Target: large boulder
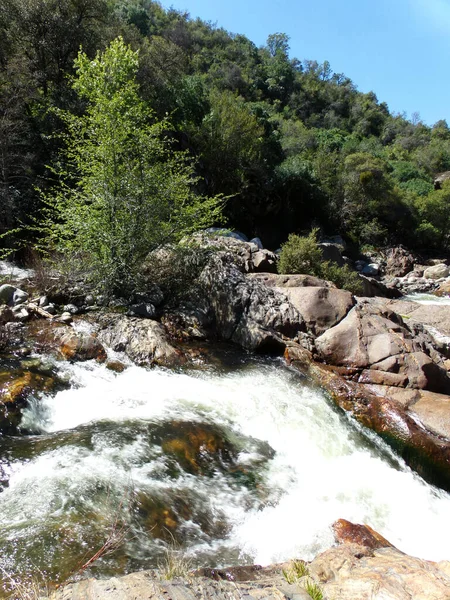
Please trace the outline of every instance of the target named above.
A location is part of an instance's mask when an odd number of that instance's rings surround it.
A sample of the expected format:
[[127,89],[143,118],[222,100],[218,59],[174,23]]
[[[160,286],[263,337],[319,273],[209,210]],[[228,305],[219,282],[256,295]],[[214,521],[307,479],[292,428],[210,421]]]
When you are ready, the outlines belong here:
[[105,349],[98,339],[94,335],[83,332],[76,332],[71,327],[57,329],[59,333],[58,339],[60,346],[60,351],[64,358],[71,361],[85,361],[94,359],[100,362],[104,362],[107,357]]
[[318,337],[315,342],[319,358],[329,364],[358,370],[361,383],[369,383],[418,388],[446,394],[450,393],[450,380],[444,368],[430,357],[433,347],[432,340],[423,333],[422,338],[418,341],[399,315],[390,310],[364,300],[353,308],[344,320]]
[[298,311],[302,316],[305,321],[306,325],[308,331],[315,335],[320,335],[328,329],[339,323],[348,313],[355,303],[355,299],[350,292],[343,290],[326,287],[286,287],[288,288],[278,288],[285,293],[290,302]]
[[169,342],[168,335],[163,325],[152,320],[116,315],[104,315],[99,318],[98,340],[116,351],[124,352],[131,360],[140,365],[158,364],[164,366],[176,366],[182,364],[186,361],[184,354]]
[[423,276],[427,279],[431,279],[435,280],[445,278],[449,275],[450,271],[449,267],[445,263],[435,265],[431,266],[425,269]]
[[286,297],[269,288],[256,279],[246,277],[238,268],[230,256],[225,253],[218,253],[211,258],[199,278],[205,300],[213,316],[217,333],[221,339],[234,342],[247,349],[259,352],[282,353],[285,345],[283,338],[293,338],[300,332],[305,330],[304,320],[295,308],[287,301]]
[[386,261],[385,274],[389,277],[402,277],[408,274],[414,269],[415,259],[412,253],[400,246],[399,247],[389,248],[386,253]]
[[272,288],[287,288],[308,287],[325,287],[336,288],[335,284],[311,275],[303,274],[283,274],[261,273],[248,274],[248,278],[252,278],[262,282],[267,286]]

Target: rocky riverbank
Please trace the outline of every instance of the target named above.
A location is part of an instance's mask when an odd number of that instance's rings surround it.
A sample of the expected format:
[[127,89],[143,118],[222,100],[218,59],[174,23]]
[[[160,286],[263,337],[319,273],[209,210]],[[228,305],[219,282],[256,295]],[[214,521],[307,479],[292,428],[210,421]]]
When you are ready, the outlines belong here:
[[[450,335],[447,310],[439,306],[423,306],[408,301],[376,297],[358,298],[326,281],[303,275],[290,276],[264,272],[265,267],[272,269],[276,257],[256,244],[232,239],[210,238],[204,244],[215,247],[200,271],[195,284],[178,304],[165,302],[162,292],[152,283],[148,293],[126,300],[116,300],[109,306],[85,290],[51,295],[51,290],[27,291],[24,282],[2,285],[0,293],[4,303],[0,313],[2,349],[20,363],[1,375],[0,424],[4,433],[21,433],[20,415],[31,394],[35,398],[67,384],[38,360],[31,364],[26,359],[29,353],[49,352],[59,359],[73,361],[98,360],[117,370],[126,367],[108,359],[105,347],[125,353],[135,364],[174,367],[208,359],[202,343],[220,341],[233,343],[251,352],[284,355],[287,362],[325,389],[338,406],[382,437],[408,464],[430,482],[450,491],[450,352],[446,336]],[[320,555],[308,567],[313,582],[322,588],[325,598],[450,598],[448,563],[438,565],[408,557],[389,546],[372,548],[351,542]],[[223,589],[204,579],[166,584],[155,582],[153,574],[136,574],[108,582],[79,582],[58,593],[60,598],[124,598],[168,595],[182,599],[202,594],[284,598],[306,597],[299,582],[289,584],[281,572],[287,565],[254,571],[258,582],[222,582]]]

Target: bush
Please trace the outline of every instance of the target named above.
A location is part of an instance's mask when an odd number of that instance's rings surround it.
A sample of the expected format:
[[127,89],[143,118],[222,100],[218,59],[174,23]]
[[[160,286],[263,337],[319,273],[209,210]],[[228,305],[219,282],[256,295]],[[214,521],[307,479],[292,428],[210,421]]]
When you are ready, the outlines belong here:
[[299,236],[295,234],[290,235],[287,242],[282,246],[278,268],[279,273],[286,274],[307,274],[322,278],[334,282],[338,288],[347,290],[354,294],[362,294],[362,282],[358,274],[350,269],[348,265],[341,267],[335,263],[328,261],[323,261],[323,257],[322,252],[317,243],[317,229],[315,229],[307,236]]

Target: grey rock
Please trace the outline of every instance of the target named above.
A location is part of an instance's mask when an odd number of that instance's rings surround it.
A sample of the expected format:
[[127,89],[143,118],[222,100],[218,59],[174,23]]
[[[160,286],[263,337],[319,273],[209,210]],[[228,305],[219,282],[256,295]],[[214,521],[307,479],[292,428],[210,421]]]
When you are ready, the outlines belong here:
[[91,294],[90,294],[85,297],[84,302],[86,306],[92,306],[95,304],[95,300],[93,295]]
[[322,252],[323,260],[333,262],[342,267],[345,263],[345,262],[342,256],[340,247],[336,244],[324,242],[318,243],[318,246]]
[[58,318],[57,320],[62,323],[67,325],[72,323],[73,320],[72,315],[70,312],[63,312]]
[[48,306],[49,304],[49,300],[47,296],[45,295],[44,295],[39,298],[38,305],[43,308],[44,306]]
[[446,264],[441,263],[441,264],[436,265],[429,267],[425,270],[423,275],[426,279],[430,279],[437,280],[441,278],[445,278],[449,275],[450,269]]
[[52,315],[55,315],[56,313],[56,309],[54,304],[48,304],[42,307],[46,312],[47,312]]
[[63,307],[63,311],[64,313],[68,313],[72,315],[74,315],[78,314],[79,310],[77,306],[73,304],[68,304]]
[[380,265],[377,263],[372,263],[365,265],[362,270],[362,274],[369,276],[375,276],[379,275],[380,269]]
[[13,297],[13,301],[14,305],[24,304],[23,303],[27,300],[29,296],[27,292],[24,291],[17,288],[14,292]]
[[15,292],[17,288],[11,285],[7,284],[4,284],[0,286],[0,304],[5,304],[9,305],[13,303],[13,297]]
[[137,304],[131,305],[128,312],[129,316],[135,316],[152,319],[155,318],[156,310],[154,305],[150,303],[141,303]]
[[263,249],[264,247],[260,238],[257,237],[250,239],[249,243],[252,243],[256,245],[258,249]]

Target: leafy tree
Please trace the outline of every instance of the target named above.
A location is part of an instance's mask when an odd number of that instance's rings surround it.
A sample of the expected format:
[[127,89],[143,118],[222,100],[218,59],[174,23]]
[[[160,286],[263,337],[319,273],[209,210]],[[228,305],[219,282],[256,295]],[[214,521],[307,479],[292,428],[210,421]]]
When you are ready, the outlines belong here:
[[140,98],[135,78],[138,67],[138,56],[119,37],[92,61],[81,51],[75,62],[76,75],[73,81],[73,89],[86,103],[86,112],[80,116],[67,112],[60,113],[67,126],[66,149],[54,171],[59,180],[55,189],[46,196],[47,211],[45,224],[46,242],[59,253],[79,258],[95,282],[107,292],[113,292],[133,285],[141,261],[149,251],[169,241],[175,241],[190,231],[211,224],[220,214],[221,198],[208,199],[196,195],[193,188],[197,182],[192,163],[185,153],[173,151],[167,133],[169,122],[152,120],[152,113]]
[[442,189],[434,190],[426,196],[418,198],[416,202],[416,208],[419,214],[419,224],[417,232],[423,244],[430,247],[445,249],[449,248],[450,236],[450,181],[445,181],[442,186]]

